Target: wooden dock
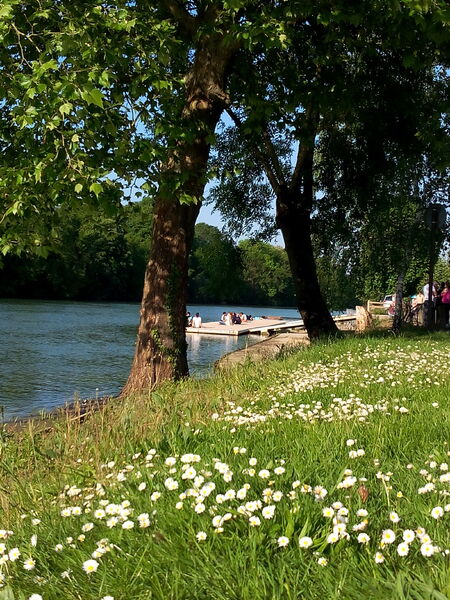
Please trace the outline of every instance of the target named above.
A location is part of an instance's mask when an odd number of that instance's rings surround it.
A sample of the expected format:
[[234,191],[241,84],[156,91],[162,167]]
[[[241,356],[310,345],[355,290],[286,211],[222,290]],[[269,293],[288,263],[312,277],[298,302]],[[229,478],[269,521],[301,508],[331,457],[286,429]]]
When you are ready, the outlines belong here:
[[211,322],[203,323],[201,328],[187,327],[186,330],[187,333],[193,333],[213,335],[219,335],[236,336],[252,334],[267,335],[277,332],[284,332],[293,329],[303,328],[303,320],[285,320],[265,318],[259,319],[245,322],[239,325],[233,325],[231,326],[223,325],[218,322]]
[[[285,320],[277,318],[261,318],[251,321],[244,322],[240,325],[233,325],[231,326],[223,325],[218,322],[209,322],[203,323],[201,328],[187,327],[185,332],[192,333],[214,335],[236,336],[254,334],[265,336],[269,336],[278,333],[301,331],[305,329],[301,319],[295,320]],[[356,319],[355,315],[340,315],[342,316],[333,317],[339,329],[343,330],[354,329]]]

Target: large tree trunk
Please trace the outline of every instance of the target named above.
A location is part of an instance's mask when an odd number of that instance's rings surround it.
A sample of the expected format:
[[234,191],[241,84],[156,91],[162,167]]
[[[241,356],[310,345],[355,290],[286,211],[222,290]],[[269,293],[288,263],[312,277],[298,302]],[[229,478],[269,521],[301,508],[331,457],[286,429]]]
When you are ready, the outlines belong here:
[[187,275],[187,261],[191,245],[195,222],[199,209],[199,205],[178,205],[175,199],[171,201],[160,198],[156,203],[154,218],[151,256],[145,274],[143,295],[140,314],[140,321],[134,358],[132,368],[123,394],[149,387],[162,380],[173,379],[189,375],[186,354],[185,323]]
[[285,185],[280,188],[277,195],[276,212],[276,222],[282,233],[288,257],[296,291],[297,305],[310,339],[338,334],[337,327],[327,307],[319,286],[318,278],[311,237],[310,216],[312,207],[313,189],[313,158],[314,146],[312,140],[309,147],[304,144],[306,149],[302,164],[301,190],[290,189]]
[[[198,49],[195,60],[186,78],[186,101],[182,116],[186,129],[193,133],[194,141],[180,143],[162,170],[162,178],[155,202],[153,232],[150,258],[146,270],[135,354],[130,374],[122,395],[148,388],[165,379],[178,379],[188,375],[185,328],[186,294],[188,271],[188,258],[192,243],[195,223],[200,207],[200,200],[203,193],[210,146],[209,141],[228,99],[224,91],[226,75],[236,48],[225,46],[220,39],[209,37],[204,45]],[[180,204],[182,194],[198,199],[196,204]],[[177,188],[174,182],[181,183]]]

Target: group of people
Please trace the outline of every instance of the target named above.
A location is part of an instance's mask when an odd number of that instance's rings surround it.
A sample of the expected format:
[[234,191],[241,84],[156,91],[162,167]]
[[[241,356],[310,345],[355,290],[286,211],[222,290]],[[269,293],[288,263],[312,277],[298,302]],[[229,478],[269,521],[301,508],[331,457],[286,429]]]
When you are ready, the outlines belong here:
[[[226,312],[224,311],[219,321],[220,325],[238,325],[248,321],[252,321],[253,319],[252,315],[247,315],[242,312],[237,313],[235,312]],[[193,318],[188,310],[186,313],[186,327],[201,328],[202,326],[202,319],[198,311]]]
[[188,327],[201,328],[202,324],[202,320],[200,314],[197,312],[193,318],[188,310],[186,316],[186,327]]
[[223,312],[221,317],[219,321],[220,324],[229,326],[234,325],[238,325],[248,321],[252,321],[253,319],[252,315],[247,315],[242,312],[237,313],[235,312]]
[[[450,281],[440,282],[433,282],[431,290],[431,296],[436,316],[436,320],[438,324],[442,323],[447,329],[450,325],[449,321],[450,313]],[[427,283],[423,288],[424,304],[429,301],[429,284]]]
[[[449,321],[450,319],[450,281],[440,282],[433,282],[431,290],[432,308],[436,324],[447,328],[450,327]],[[411,298],[411,306],[412,314],[419,321],[419,316],[423,316],[423,312],[428,310],[429,294],[429,285],[428,283],[423,286],[423,289],[419,290],[416,295]],[[395,311],[395,295],[394,295],[392,304],[388,311],[389,314],[394,315]]]

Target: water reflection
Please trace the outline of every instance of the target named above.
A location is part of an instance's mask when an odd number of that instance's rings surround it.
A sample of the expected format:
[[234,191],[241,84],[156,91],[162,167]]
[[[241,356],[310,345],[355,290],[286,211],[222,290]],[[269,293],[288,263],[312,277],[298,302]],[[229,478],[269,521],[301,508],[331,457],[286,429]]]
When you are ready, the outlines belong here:
[[206,337],[195,334],[188,333],[186,336],[187,338],[188,349],[190,354],[191,360],[195,361],[198,360],[198,357],[200,349],[200,342],[201,338]]
[[260,340],[260,337],[255,335],[234,337],[235,336],[223,336],[203,334],[187,333],[188,353],[188,360],[191,374],[196,375],[203,374],[207,370],[212,369],[215,362],[224,355],[235,350],[243,348]]

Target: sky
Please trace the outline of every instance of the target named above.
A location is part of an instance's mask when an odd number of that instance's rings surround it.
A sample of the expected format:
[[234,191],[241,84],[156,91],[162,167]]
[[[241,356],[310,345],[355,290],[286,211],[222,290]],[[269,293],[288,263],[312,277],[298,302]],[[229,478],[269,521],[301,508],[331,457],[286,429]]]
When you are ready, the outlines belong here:
[[213,206],[209,205],[205,205],[203,204],[200,210],[199,215],[197,219],[197,223],[205,223],[209,225],[215,226],[221,230],[223,226],[223,222],[220,214],[217,210],[213,212]]

